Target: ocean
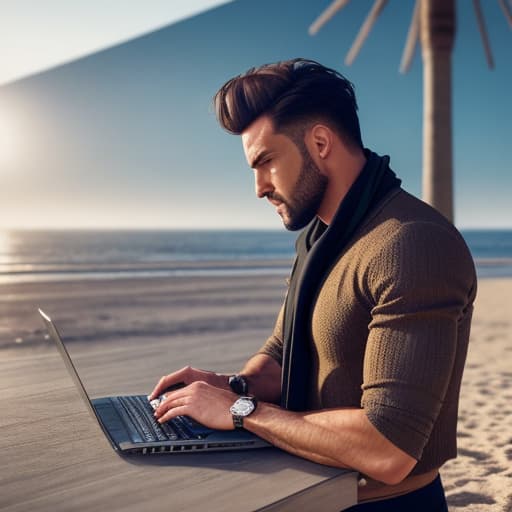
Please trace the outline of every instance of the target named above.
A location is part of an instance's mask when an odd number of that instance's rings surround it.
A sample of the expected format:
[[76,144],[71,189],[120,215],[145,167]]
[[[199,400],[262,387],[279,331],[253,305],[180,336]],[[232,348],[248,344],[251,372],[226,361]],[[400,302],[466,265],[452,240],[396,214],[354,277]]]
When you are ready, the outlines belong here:
[[[0,230],[0,283],[127,277],[170,276],[183,275],[288,274],[294,253],[294,242],[297,235],[289,231],[241,230],[237,231],[225,230],[193,231],[162,230],[70,231],[62,230],[48,231]],[[474,257],[479,277],[512,277],[512,230],[463,230],[462,233]]]

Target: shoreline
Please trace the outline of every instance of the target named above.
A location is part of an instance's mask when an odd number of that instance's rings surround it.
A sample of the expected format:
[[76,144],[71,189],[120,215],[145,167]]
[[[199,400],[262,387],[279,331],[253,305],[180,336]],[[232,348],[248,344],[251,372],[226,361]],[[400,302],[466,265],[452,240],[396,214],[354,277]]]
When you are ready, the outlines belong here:
[[293,258],[243,259],[239,258],[231,260],[201,260],[182,260],[159,262],[118,263],[107,263],[97,264],[83,263],[60,265],[20,265],[12,266],[0,265],[0,285],[7,284],[39,282],[51,282],[77,280],[120,279],[137,279],[171,277],[207,277],[245,275],[283,275],[289,272],[293,262]]
[[[111,280],[186,277],[221,277],[263,275],[286,275],[290,272],[293,262],[293,258],[248,259],[218,260],[181,260],[161,262],[121,263],[109,263],[97,264],[83,263],[60,265],[0,265],[0,286],[19,283],[35,283],[39,282],[52,283],[62,281],[78,281]],[[512,278],[512,258],[482,258],[474,260],[477,273],[479,279],[500,278]]]

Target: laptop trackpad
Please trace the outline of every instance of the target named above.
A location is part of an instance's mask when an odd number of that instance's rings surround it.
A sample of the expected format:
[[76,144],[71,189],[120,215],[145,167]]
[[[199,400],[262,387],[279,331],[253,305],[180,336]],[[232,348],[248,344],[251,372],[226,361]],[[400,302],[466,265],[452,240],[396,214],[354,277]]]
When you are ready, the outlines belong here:
[[102,425],[104,430],[113,441],[118,445],[123,442],[142,442],[143,440],[137,430],[132,426],[131,422],[126,422],[120,417],[119,413],[113,405],[109,398],[104,399],[94,399],[92,400],[94,408]]

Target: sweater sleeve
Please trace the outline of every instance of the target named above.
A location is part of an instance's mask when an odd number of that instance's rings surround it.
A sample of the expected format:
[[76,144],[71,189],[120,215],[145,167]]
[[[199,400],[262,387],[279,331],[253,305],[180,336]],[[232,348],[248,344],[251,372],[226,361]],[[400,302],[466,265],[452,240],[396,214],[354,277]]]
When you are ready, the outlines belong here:
[[260,354],[269,355],[278,362],[278,364],[282,366],[283,347],[283,326],[284,304],[283,304],[280,310],[272,333],[258,352]]
[[453,368],[457,347],[458,322],[471,305],[475,282],[473,261],[464,242],[455,231],[432,223],[418,222],[404,225],[386,241],[371,263],[368,273],[372,310],[364,361],[362,405],[371,423],[391,442],[416,459],[420,459],[442,405]]

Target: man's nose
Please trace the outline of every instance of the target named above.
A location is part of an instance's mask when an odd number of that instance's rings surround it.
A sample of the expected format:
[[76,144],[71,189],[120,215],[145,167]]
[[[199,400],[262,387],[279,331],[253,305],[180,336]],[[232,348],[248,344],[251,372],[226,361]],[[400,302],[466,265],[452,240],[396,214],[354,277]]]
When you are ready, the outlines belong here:
[[270,175],[268,171],[255,170],[255,191],[258,198],[264,198],[268,193],[273,191],[273,186],[270,179]]

